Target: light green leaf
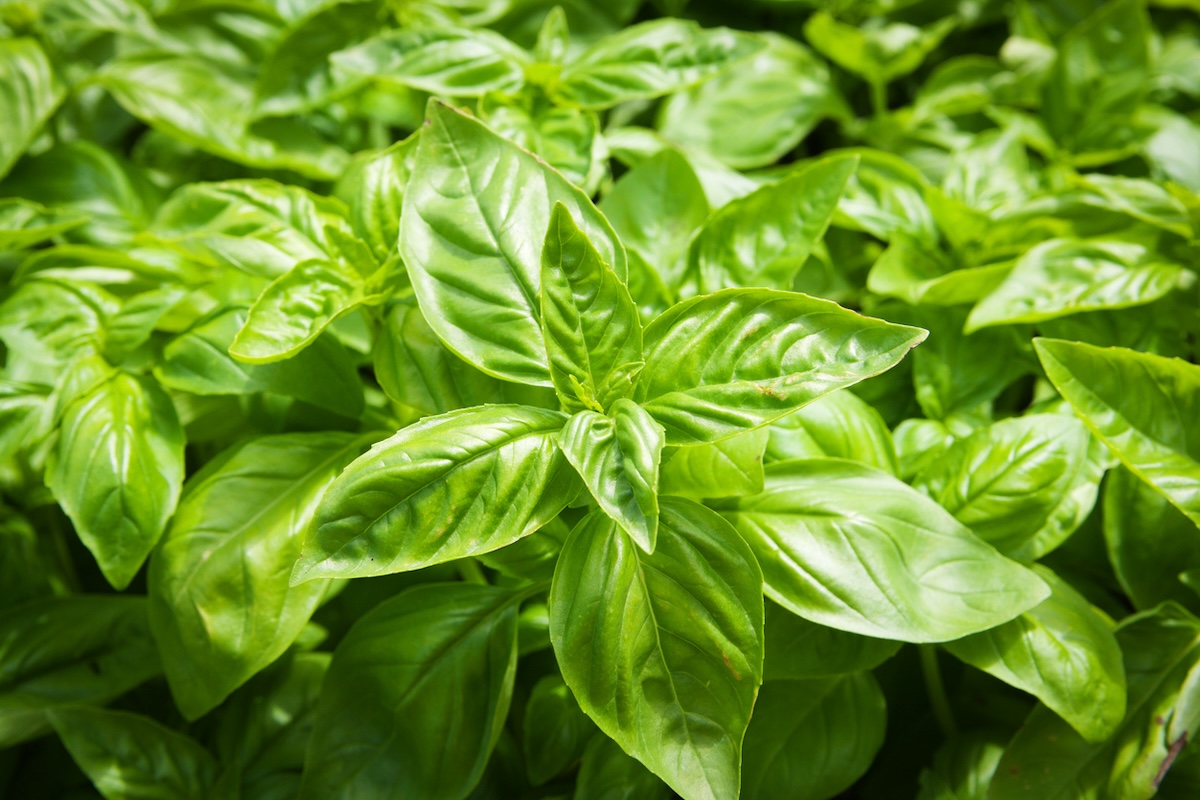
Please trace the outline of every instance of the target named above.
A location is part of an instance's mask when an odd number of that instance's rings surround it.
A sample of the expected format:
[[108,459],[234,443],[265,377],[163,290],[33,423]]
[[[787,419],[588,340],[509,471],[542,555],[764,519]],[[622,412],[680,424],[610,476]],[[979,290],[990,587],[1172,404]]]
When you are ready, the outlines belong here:
[[1034,565],[1035,572],[1052,588],[1050,598],[1015,619],[998,627],[943,645],[955,657],[1039,698],[1089,742],[1102,742],[1115,732],[1125,713],[1125,673],[1120,649],[1109,624],[1072,586],[1041,565]]
[[721,208],[706,222],[693,241],[689,255],[689,266],[696,274],[699,292],[704,293],[735,287],[788,288],[828,226],[849,178],[856,168],[857,158],[850,156],[818,160],[784,179],[766,186]]
[[606,410],[617,400],[630,394],[640,363],[642,348],[642,329],[637,310],[627,289],[577,226],[563,203],[555,203],[541,256],[541,323],[549,364],[550,375],[561,402],[569,412],[587,409]]
[[913,72],[953,29],[958,24],[954,16],[947,17],[922,29],[905,23],[896,22],[876,27],[858,27],[837,21],[829,13],[822,11],[809,18],[804,27],[805,36],[816,49],[839,66],[873,83],[886,83]]
[[410,176],[419,136],[415,134],[381,151],[359,154],[334,186],[334,195],[345,202],[349,211],[348,218],[355,234],[367,243],[375,257],[382,264],[397,247],[402,202]]
[[550,86],[556,102],[594,109],[602,109],[633,100],[651,98],[681,90],[704,80],[757,52],[764,45],[755,35],[724,28],[700,28],[696,23],[673,19],[661,19],[635,25],[602,39],[572,59],[564,66],[557,82]]
[[530,781],[536,786],[544,784],[569,768],[581,758],[589,740],[595,736],[596,728],[583,712],[560,676],[548,675],[539,680],[534,686],[525,708],[524,747]]
[[1073,417],[1056,414],[1038,414],[999,421],[951,444],[914,482],[914,486],[928,494],[959,521],[1010,558],[1024,562],[1034,561],[1057,547],[1078,528],[1093,509],[1105,465],[1100,454],[1092,452],[1092,438],[1086,427]]
[[988,786],[1004,750],[1004,742],[991,735],[973,732],[958,737],[940,748],[935,755],[931,766],[922,770],[920,777],[920,792],[916,800],[987,800]]
[[88,776],[106,800],[155,800],[166,797],[181,800],[207,800],[215,782],[218,768],[214,757],[192,738],[167,728],[154,720],[138,714],[94,708],[76,707],[50,711],[50,718],[58,735],[76,763]]
[[109,60],[96,78],[131,115],[165,134],[204,151],[252,167],[267,169],[288,169],[317,180],[331,180],[341,173],[348,159],[345,151],[320,137],[313,129],[291,118],[268,120],[251,127],[249,115],[254,105],[253,87],[232,70],[195,57],[153,52]]
[[[1038,705],[1006,748],[991,783],[988,800],[1012,800],[1033,797],[1046,800],[1098,800],[1115,797],[1148,800],[1183,743],[1192,739],[1200,726],[1200,718],[1178,716],[1191,700],[1186,690],[1193,680],[1200,657],[1200,623],[1183,609],[1169,602],[1155,610],[1128,618],[1117,631],[1128,682],[1128,711],[1114,734],[1103,742],[1089,743],[1045,705]],[[1175,730],[1182,721],[1184,730]]]
[[606,516],[594,512],[575,528],[559,560],[549,601],[551,638],[565,681],[596,725],[687,799],[737,797],[739,786],[742,742],[762,674],[762,596],[754,557],[732,529],[706,508],[685,499],[662,498],[658,545],[653,555],[642,553]]
[[884,151],[865,148],[852,148],[827,154],[858,155],[858,168],[848,182],[834,218],[835,225],[865,232],[889,242],[896,231],[903,231],[923,243],[931,245],[940,240],[934,217],[925,200],[929,184],[920,171],[900,157]]
[[65,706],[106,703],[160,673],[161,669],[148,621],[145,598],[134,596],[97,595],[79,595],[35,600],[6,610],[0,625],[0,747],[8,747],[49,731],[48,711]]
[[765,453],[769,461],[802,458],[841,458],[856,461],[895,474],[900,471],[891,434],[877,411],[850,391],[840,390],[826,395],[800,410],[779,419],[768,426],[769,436]]
[[791,611],[814,622],[869,636],[915,642],[945,641],[990,628],[1013,618],[1044,600],[1050,591],[1035,574],[999,554],[929,499],[884,472],[842,459],[779,462],[766,467],[766,491],[760,495],[721,502],[719,509],[749,543],[763,567],[767,595]]
[[[748,59],[738,62],[716,76],[693,88],[673,95],[664,103],[659,119],[659,129],[667,138],[684,146],[704,150],[731,167],[747,169],[773,164],[795,148],[823,117],[839,112],[843,104],[832,83],[828,67],[810,51],[790,38],[770,32],[760,34],[766,46]],[[755,125],[745,124],[752,115]]]
[[1012,270],[1012,264],[1007,262],[977,267],[960,268],[951,258],[924,244],[903,231],[899,230],[892,233],[889,246],[876,261],[868,276],[867,286],[871,291],[884,296],[895,297],[913,305],[954,305],[976,302],[992,292]]
[[769,435],[767,428],[757,428],[712,444],[667,448],[663,454],[660,475],[660,493],[686,497],[699,501],[706,498],[751,495],[763,491],[763,457]]
[[331,58],[334,74],[342,82],[374,80],[386,85],[406,86],[444,97],[478,97],[490,92],[517,92],[525,84],[525,69],[532,62],[528,53],[502,36],[486,29],[428,28],[390,31],[379,35],[357,46],[334,54]]
[[341,262],[325,260],[302,261],[269,284],[248,311],[246,321],[230,345],[228,353],[240,361],[253,364],[266,364],[290,358],[311,344],[335,320],[367,300],[369,291],[361,275]]
[[622,281],[626,274],[625,252],[608,224],[583,193],[525,151],[458,111],[435,101],[428,108],[429,125],[423,130],[401,216],[400,249],[420,305],[435,332],[453,351],[490,374],[510,380],[551,386],[541,329],[539,300],[542,238],[528,233],[547,230],[554,205],[562,201],[604,261]]
[[789,292],[760,289],[731,289],[681,302],[657,318],[645,332],[645,362],[633,396],[666,428],[668,445],[681,445],[713,442],[776,420],[825,394],[889,369],[926,336],[924,331],[854,314],[831,302]]
[[623,175],[601,202],[600,207],[627,248],[631,260],[640,259],[644,266],[658,276],[667,287],[677,290],[684,273],[689,243],[694,233],[706,220],[710,211],[703,187],[687,159],[675,149],[664,148]]
[[0,339],[7,348],[5,374],[8,379],[35,384],[56,385],[61,374],[75,359],[96,351],[102,345],[105,323],[118,309],[115,299],[105,291],[87,285],[51,279],[35,279],[22,282],[0,305]]
[[628,400],[617,400],[609,417],[592,411],[580,411],[569,420],[559,436],[559,446],[580,475],[600,508],[647,553],[654,552],[658,526],[658,473],[664,438],[663,428],[638,405]]
[[300,795],[301,800],[335,797],[377,797],[464,798],[479,780],[502,729],[510,703],[517,662],[516,636],[519,596],[495,587],[459,583],[418,586],[382,603],[358,620],[336,649],[318,701]]
[[201,320],[167,344],[163,352],[163,361],[154,373],[166,387],[201,395],[245,394],[267,392],[289,396],[350,417],[357,417],[363,410],[363,389],[350,354],[331,336],[320,337],[309,347],[286,361],[272,364],[243,364],[229,356],[228,349],[248,317],[244,308],[229,308]]
[[209,712],[245,681],[278,658],[295,639],[327,591],[327,582],[315,581],[289,589],[290,570],[300,552],[301,538],[315,513],[318,500],[328,484],[367,444],[353,434],[328,433],[273,435],[252,440],[210,461],[209,468],[192,478],[170,528],[151,561],[148,583],[153,630],[163,657],[168,682],[177,705],[189,720]]
[[1182,267],[1164,261],[1141,246],[1118,242],[1065,240],[1054,240],[1038,245],[1021,256],[1002,283],[976,305],[967,320],[966,332],[1003,324],[1038,322],[1084,311],[1123,308],[1152,302],[1165,296],[1180,285],[1185,273]]
[[1034,346],[1050,380],[1088,426],[1132,472],[1148,482],[1191,519],[1200,525],[1200,429],[1194,423],[1200,416],[1200,367],[1178,359],[1137,352],[1123,348],[1100,348],[1084,344],[1043,338],[1034,340]]
[[1169,502],[1165,496],[1124,467],[1117,467],[1106,478],[1103,493],[1103,525],[1107,552],[1114,574],[1137,610],[1148,610],[1167,600],[1173,600],[1190,609],[1200,609],[1196,594],[1181,582],[1181,576],[1188,571],[1200,569],[1200,541],[1195,522]]
[[172,401],[153,379],[117,373],[66,407],[59,440],[47,470],[46,482],[72,522],[81,541],[91,551],[107,581],[117,590],[127,587],[162,534],[178,500],[184,473],[183,453],[184,436]]
[[608,152],[601,135],[601,125],[595,112],[570,107],[546,106],[536,103],[530,108],[517,104],[524,96],[488,95],[481,104],[481,114],[491,129],[533,153],[557,170],[570,182],[584,190],[585,194],[594,195],[608,176]]
[[64,98],[66,90],[41,46],[34,38],[7,38],[0,42],[0,121],[0,177],[6,175],[16,161],[30,145]]
[[901,642],[865,636],[814,623],[799,616],[776,603],[767,601],[765,617],[766,642],[764,663],[766,680],[803,680],[850,674],[873,669],[894,655],[901,648]]
[[0,198],[0,252],[25,249],[79,226],[87,221],[86,217],[66,211],[48,209],[34,202],[18,198]]
[[322,500],[293,574],[293,584],[320,577],[359,577],[405,571],[495,550],[533,532],[558,514],[578,493],[578,481],[555,441],[566,419],[561,413],[531,407],[494,405],[456,411],[423,420],[374,445],[370,451],[349,465],[330,486]]
[[745,742],[746,750],[742,797],[748,800],[772,800],[786,796],[795,800],[824,800],[838,795],[856,781],[871,764],[884,739],[886,712],[884,695],[875,678],[866,671],[851,674],[805,680],[769,681],[764,685]]

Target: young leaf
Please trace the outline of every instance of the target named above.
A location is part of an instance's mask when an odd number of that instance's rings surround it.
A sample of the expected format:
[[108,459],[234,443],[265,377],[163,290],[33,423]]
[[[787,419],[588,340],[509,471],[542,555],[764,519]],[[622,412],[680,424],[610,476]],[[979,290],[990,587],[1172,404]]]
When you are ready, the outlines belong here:
[[792,281],[828,227],[846,184],[857,165],[857,158],[852,156],[821,159],[784,179],[766,186],[721,208],[706,222],[693,241],[689,255],[690,267],[695,273],[700,293],[707,293],[732,287],[790,288]]
[[165,796],[182,800],[204,800],[210,796],[217,777],[217,764],[212,755],[193,739],[163,726],[149,717],[126,712],[74,706],[50,712],[50,718],[58,735],[76,763],[89,777],[106,800],[154,800]]
[[1192,739],[1200,726],[1196,717],[1179,714],[1192,701],[1187,692],[1200,661],[1200,622],[1175,604],[1167,603],[1155,610],[1128,618],[1117,631],[1128,679],[1128,709],[1116,732],[1103,742],[1089,743],[1046,706],[1038,705],[1009,744],[993,776],[988,800],[1011,800],[1034,797],[1057,800],[1110,796],[1150,798],[1183,744]]
[[295,640],[329,587],[325,580],[288,588],[289,573],[300,551],[301,537],[315,514],[317,502],[327,485],[367,444],[352,434],[325,432],[256,438],[209,462],[212,467],[191,480],[169,531],[151,561],[148,583],[152,623],[173,697],[184,716],[192,720],[210,711],[250,677],[274,661]]
[[795,613],[817,623],[869,636],[915,642],[946,641],[998,625],[1037,605],[1050,593],[1043,581],[1027,569],[1001,556],[930,500],[886,473],[851,462],[835,459],[781,462],[767,466],[764,494],[721,502],[719,509],[750,544],[762,566],[768,596]]
[[627,400],[617,400],[610,417],[591,411],[580,411],[569,420],[559,436],[559,446],[580,475],[600,508],[648,554],[654,551],[657,534],[659,510],[657,487],[660,459],[664,444],[663,429],[639,405]]
[[1006,624],[943,645],[955,657],[1039,698],[1089,742],[1102,742],[1115,732],[1125,713],[1125,676],[1121,653],[1109,623],[1072,586],[1041,565],[1034,565],[1033,569],[1051,588],[1052,594],[1039,605]]
[[110,584],[118,590],[127,587],[161,536],[177,502],[183,479],[184,436],[172,401],[154,380],[118,372],[66,407],[59,441],[48,469],[46,481]]
[[0,747],[8,747],[48,732],[50,725],[47,712],[58,707],[106,703],[159,674],[161,669],[150,629],[144,597],[101,595],[76,595],[71,597],[39,599],[6,610],[0,625]]
[[1092,449],[1092,438],[1087,428],[1074,418],[1058,414],[1039,414],[1000,421],[955,442],[914,482],[958,520],[1009,558],[1025,562],[1036,560],[1066,540],[1093,510],[1105,464]]
[[761,289],[730,289],[680,302],[656,319],[645,332],[645,365],[632,396],[665,427],[670,446],[713,442],[771,422],[828,393],[889,369],[926,336],[925,331],[854,314],[831,302],[796,293]]
[[1104,348],[1052,339],[1034,339],[1034,346],[1050,380],[1080,417],[1129,469],[1152,485],[1193,521],[1200,525],[1200,494],[1196,491],[1200,477],[1200,430],[1192,423],[1200,412],[1200,367],[1186,362],[1120,348]]
[[604,38],[568,62],[552,87],[552,93],[558,103],[593,109],[605,109],[623,102],[660,96],[691,86],[752,55],[764,45],[755,35],[724,28],[700,28],[696,23],[673,19],[662,19],[636,25]]
[[1165,261],[1140,246],[1117,242],[1057,240],[1043,243],[1022,255],[1003,282],[975,306],[968,318],[965,333],[994,325],[1037,322],[1084,311],[1123,308],[1152,302],[1165,296],[1180,285],[1184,275],[1183,267]]
[[606,516],[594,512],[575,528],[561,555],[550,596],[550,633],[563,675],[583,709],[599,727],[688,800],[737,797],[743,738],[762,674],[762,600],[758,569],[752,554],[731,528],[705,508],[685,499],[662,498],[658,543],[652,556],[641,552]]
[[402,202],[411,174],[413,161],[420,138],[416,133],[384,150],[358,155],[334,186],[334,195],[346,203],[349,211],[348,218],[355,234],[369,246],[377,261],[382,263],[397,249]]
[[0,96],[0,151],[0,177],[6,175],[16,161],[30,145],[62,101],[67,92],[41,45],[33,38],[7,38],[0,42]]
[[542,238],[528,232],[547,230],[553,206],[562,201],[604,261],[622,281],[626,274],[626,256],[609,225],[582,192],[531,155],[466,115],[436,101],[431,101],[402,210],[400,249],[422,309],[438,336],[456,353],[488,373],[505,379],[547,386],[551,385],[545,348],[542,342],[539,300]]
[[642,345],[642,330],[636,307],[625,286],[602,259],[561,203],[555,203],[541,256],[541,325],[546,347],[551,379],[562,404],[569,411],[591,410],[606,411],[616,401],[629,395],[640,364]]
[[763,487],[763,459],[769,433],[766,428],[758,428],[712,444],[669,448],[664,451],[660,472],[660,493],[686,497],[699,501],[706,498],[751,495],[761,492]]
[[[883,693],[874,677],[868,671],[806,680],[769,681],[764,685],[745,739],[745,760],[742,797],[751,800],[787,797],[797,800],[822,800],[836,796],[851,785],[867,770],[884,740],[886,709]],[[789,754],[804,754],[799,759]]]
[[521,596],[495,587],[458,583],[418,586],[384,602],[359,619],[336,650],[318,701],[300,795],[301,800],[342,796],[448,798],[465,798],[480,778],[505,721],[511,699],[517,660],[517,612]]
[[493,405],[451,412],[425,419],[380,442],[346,468],[330,486],[321,501],[292,576],[293,585],[317,578],[370,576],[410,570],[495,550],[533,532],[558,514],[578,493],[578,481],[555,441],[566,420],[561,413],[529,407]]

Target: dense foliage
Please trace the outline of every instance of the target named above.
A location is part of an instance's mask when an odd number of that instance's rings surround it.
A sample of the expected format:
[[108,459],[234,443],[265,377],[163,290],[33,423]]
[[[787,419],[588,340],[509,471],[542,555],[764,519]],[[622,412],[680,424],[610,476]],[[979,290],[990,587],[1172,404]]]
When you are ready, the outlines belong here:
[[861,798],[865,800],[1122,800],[1200,797],[1200,649],[1200,288],[1200,22],[1196,0],[693,0],[104,0],[2,0],[0,29],[0,795],[17,798],[447,798]]

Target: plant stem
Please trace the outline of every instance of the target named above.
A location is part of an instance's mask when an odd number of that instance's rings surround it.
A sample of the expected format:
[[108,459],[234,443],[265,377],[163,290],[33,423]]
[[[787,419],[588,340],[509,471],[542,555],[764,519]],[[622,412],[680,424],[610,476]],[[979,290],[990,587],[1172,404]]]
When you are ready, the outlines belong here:
[[457,566],[460,577],[466,582],[484,585],[489,585],[487,580],[478,563],[474,559],[466,558],[458,561]]
[[945,737],[950,740],[957,735],[957,727],[945,689],[937,659],[937,650],[935,645],[920,645],[919,649],[922,671],[934,715]]
[[875,117],[880,118],[884,117],[888,114],[887,99],[887,86],[886,82],[880,81],[870,81],[872,109]]

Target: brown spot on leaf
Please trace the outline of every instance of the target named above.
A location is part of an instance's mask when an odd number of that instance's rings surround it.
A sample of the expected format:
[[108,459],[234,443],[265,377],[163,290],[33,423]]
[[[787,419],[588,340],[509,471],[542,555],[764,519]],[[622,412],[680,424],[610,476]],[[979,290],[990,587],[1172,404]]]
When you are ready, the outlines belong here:
[[724,662],[727,667],[732,673],[736,681],[740,681],[741,679],[740,673],[735,669],[727,655],[722,651],[722,658]]

